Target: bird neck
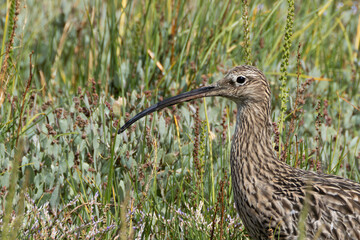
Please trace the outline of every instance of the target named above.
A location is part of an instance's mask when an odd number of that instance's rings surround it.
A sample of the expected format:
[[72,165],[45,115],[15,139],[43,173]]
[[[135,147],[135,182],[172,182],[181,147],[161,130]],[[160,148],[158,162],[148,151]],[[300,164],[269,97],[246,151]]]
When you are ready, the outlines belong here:
[[[236,128],[233,140],[232,147],[233,148],[232,153],[236,159],[241,161],[245,160],[261,166],[263,162],[267,164],[272,161],[278,161],[273,150],[271,138],[272,130],[272,125],[270,115],[270,104],[265,102],[263,103],[257,103],[242,105],[238,105],[237,120]],[[233,152],[237,150],[237,153]]]

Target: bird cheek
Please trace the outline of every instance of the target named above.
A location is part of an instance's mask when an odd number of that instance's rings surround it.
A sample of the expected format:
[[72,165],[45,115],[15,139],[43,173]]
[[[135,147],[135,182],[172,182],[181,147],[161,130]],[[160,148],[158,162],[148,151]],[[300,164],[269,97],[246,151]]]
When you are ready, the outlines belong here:
[[238,97],[239,98],[242,100],[247,99],[249,96],[247,89],[243,87],[239,87],[237,90],[237,94],[236,94]]

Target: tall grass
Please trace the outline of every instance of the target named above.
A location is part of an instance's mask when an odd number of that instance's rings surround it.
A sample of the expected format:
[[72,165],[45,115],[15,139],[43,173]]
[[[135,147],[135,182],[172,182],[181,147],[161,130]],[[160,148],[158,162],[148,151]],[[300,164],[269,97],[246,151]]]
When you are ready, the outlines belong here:
[[[281,68],[288,3],[279,0],[273,4],[247,0],[247,14],[243,10],[243,1],[210,1],[198,0],[189,2],[173,0],[155,1],[64,1],[60,4],[55,1],[36,2],[30,0],[20,3],[18,21],[9,19],[14,0],[0,6],[2,31],[1,65],[8,69],[0,77],[3,100],[0,110],[0,206],[2,237],[16,232],[18,238],[42,239],[54,237],[112,239],[116,238],[175,239],[247,239],[247,234],[234,208],[229,161],[231,137],[234,128],[236,112],[234,104],[222,98],[207,99],[185,104],[156,113],[139,122],[123,134],[118,135],[117,130],[125,121],[138,112],[163,98],[216,81],[231,67],[250,62],[263,70],[271,84],[273,122],[277,122],[283,113],[283,126],[276,136],[283,143],[284,159],[292,166],[335,174],[360,181],[359,170],[359,69],[356,50],[359,49],[358,6],[351,2],[340,3],[316,1],[295,4],[295,19],[293,23],[293,35],[288,37],[288,66],[285,72]],[[277,79],[287,71],[286,86],[289,90],[289,102],[281,109],[281,85]],[[24,151],[15,148],[17,137],[28,144],[18,143]],[[12,171],[18,171],[16,179],[9,180]],[[16,21],[15,35],[11,41],[13,25]],[[27,88],[29,73],[33,73],[32,80]],[[12,53],[8,54],[6,48],[11,44]],[[31,67],[28,55],[33,51]],[[296,49],[301,42],[301,55]]]

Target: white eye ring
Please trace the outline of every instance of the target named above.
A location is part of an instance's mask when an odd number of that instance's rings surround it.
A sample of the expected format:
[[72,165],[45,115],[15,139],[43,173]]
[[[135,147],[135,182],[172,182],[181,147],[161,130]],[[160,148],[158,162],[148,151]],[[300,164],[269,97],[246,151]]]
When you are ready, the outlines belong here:
[[247,79],[246,78],[245,76],[239,75],[241,76],[237,76],[235,80],[237,84],[242,85],[244,85],[245,84]]

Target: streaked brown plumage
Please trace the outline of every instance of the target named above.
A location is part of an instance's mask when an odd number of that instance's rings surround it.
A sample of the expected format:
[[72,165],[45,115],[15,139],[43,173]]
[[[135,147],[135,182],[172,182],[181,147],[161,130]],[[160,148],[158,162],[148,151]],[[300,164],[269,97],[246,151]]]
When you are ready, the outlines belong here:
[[208,86],[175,96],[158,103],[138,114],[124,125],[118,132],[122,132],[137,120],[150,113],[178,103],[202,97],[213,96],[221,96],[233,100],[237,105],[237,121],[231,148],[231,167],[234,198],[239,215],[250,235],[254,239],[267,239],[272,233],[276,239],[296,239],[300,236],[299,220],[303,215],[304,235],[306,239],[360,239],[360,184],[344,178],[293,168],[278,159],[273,151],[271,139],[272,127],[270,112],[270,102],[271,94],[269,84],[262,72],[251,66],[239,66],[230,70],[223,79]]

